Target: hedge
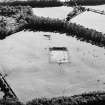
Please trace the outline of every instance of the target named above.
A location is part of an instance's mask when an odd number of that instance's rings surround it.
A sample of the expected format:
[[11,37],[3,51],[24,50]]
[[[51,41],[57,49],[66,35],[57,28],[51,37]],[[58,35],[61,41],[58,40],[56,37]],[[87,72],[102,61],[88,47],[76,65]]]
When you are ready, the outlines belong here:
[[90,5],[88,6],[92,5],[96,6],[94,5],[100,5],[105,4],[105,0],[68,0],[70,1],[66,1],[65,3],[67,6],[71,6],[75,5],[74,1],[77,1],[75,2],[79,5]]
[[59,97],[47,98],[44,97],[40,98],[36,98],[32,100],[25,103],[25,104],[21,102],[12,100],[6,100],[6,101],[2,99],[0,101],[0,105],[105,105],[105,92],[103,91],[104,92],[96,91],[92,91],[94,92],[85,93],[81,94],[68,97],[64,96]]
[[76,95],[69,97],[61,96],[63,97],[50,98],[52,99],[44,98],[40,98],[34,99],[31,101],[26,103],[26,105],[105,105],[105,92],[91,92],[89,93],[85,93],[80,95]]
[[[28,5],[35,8],[38,7],[42,8],[45,7],[55,7],[67,5],[68,6],[73,6],[76,4],[74,2],[75,0],[62,1],[58,0],[26,0],[28,1],[23,0],[25,1],[21,0],[23,1],[19,0],[14,1],[16,0],[9,2],[11,1],[1,2],[0,3],[1,7],[2,5],[17,6],[17,5],[26,6]],[[80,5],[100,5],[105,4],[105,0],[76,0],[77,4]]]
[[54,32],[65,33],[69,36],[76,36],[78,39],[87,41],[88,42],[92,42],[90,43],[95,44],[101,46],[105,46],[105,34],[102,33],[92,29],[85,28],[84,26],[78,25],[74,23],[70,23],[63,20],[55,19],[41,17],[35,16],[28,16],[30,17],[26,17],[25,20],[26,20],[28,24],[26,24],[24,28],[27,29],[29,29],[33,31],[45,31]]
[[32,7],[54,7],[63,6],[63,2],[62,2],[58,0],[32,0],[22,1],[18,0],[20,1],[6,2],[1,2],[0,5],[4,5],[15,6],[19,5],[23,6],[27,6],[28,5]]
[[23,30],[23,28],[22,28],[25,23],[26,25],[26,22],[24,18],[24,17],[32,15],[32,8],[29,6],[14,6],[16,7],[12,6],[0,6],[0,39],[3,39],[7,36],[19,31]]
[[[56,32],[62,33],[66,33],[66,35],[70,36],[74,36],[81,40],[84,40],[93,44],[100,46],[105,46],[105,34],[102,33],[95,30],[86,28],[83,26],[73,23],[67,22],[63,20],[57,19],[55,17],[55,19],[40,17],[33,15],[32,10],[31,12],[31,7],[25,6],[27,7],[17,6],[13,7],[13,6],[10,7],[6,6],[6,7],[4,6],[3,8],[2,6],[0,10],[3,10],[2,14],[5,13],[3,14],[7,16],[3,16],[8,20],[8,18],[12,17],[12,19],[13,19],[15,23],[14,22],[14,27],[10,27],[12,28],[8,27],[11,26],[11,23],[9,24],[8,25],[9,21],[5,22],[5,19],[1,21],[0,19],[0,39],[4,39],[5,37],[10,35],[16,32],[18,32],[22,30],[26,30],[39,31]],[[21,11],[19,12],[15,12],[11,13],[11,16],[8,16],[6,11],[7,11],[11,10],[9,11]],[[9,8],[9,10],[7,9]]]

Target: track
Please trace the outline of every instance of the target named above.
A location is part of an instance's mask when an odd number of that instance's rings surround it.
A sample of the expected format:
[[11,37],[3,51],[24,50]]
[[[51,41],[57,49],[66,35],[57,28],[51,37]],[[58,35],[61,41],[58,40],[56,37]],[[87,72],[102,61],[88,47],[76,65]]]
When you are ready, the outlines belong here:
[[16,95],[13,91],[11,87],[9,85],[6,80],[2,75],[0,72],[0,86],[1,90],[4,94],[3,98],[6,100],[7,99],[19,100],[18,99]]
[[83,6],[75,6],[72,12],[70,12],[67,16],[66,21],[69,21],[73,18],[86,11],[90,11],[96,13],[103,15],[105,15],[105,11],[97,10],[89,8],[81,7]]

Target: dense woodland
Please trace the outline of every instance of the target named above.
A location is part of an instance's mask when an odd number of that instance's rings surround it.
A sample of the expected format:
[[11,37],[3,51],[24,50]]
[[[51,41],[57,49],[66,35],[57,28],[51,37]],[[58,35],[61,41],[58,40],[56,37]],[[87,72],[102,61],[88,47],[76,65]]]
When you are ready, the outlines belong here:
[[[63,20],[40,17],[33,15],[31,7],[27,6],[4,6],[2,7],[0,12],[2,16],[1,15],[0,26],[0,39],[4,39],[7,36],[19,31],[23,30],[40,31],[57,32],[61,33],[65,33],[70,36],[76,36],[78,39],[87,41],[100,46],[105,46],[105,34],[101,33],[102,32],[97,32],[96,30],[85,28],[84,26],[78,25],[74,23],[69,23]],[[8,12],[5,11],[9,11],[10,13],[9,15]],[[13,23],[10,22],[14,21],[13,22]]]
[[70,23],[63,21],[65,20],[54,19],[41,17],[35,16],[29,16],[31,17],[26,17],[26,20],[28,24],[27,26],[26,24],[24,28],[27,29],[34,31],[43,31],[54,32],[65,33],[69,36],[76,36],[78,39],[83,40],[84,40],[93,44],[95,44],[101,46],[105,46],[105,34],[101,33],[102,32],[97,32],[96,30],[85,28],[84,26],[78,25],[74,23]]
[[0,9],[0,39],[3,39],[7,36],[19,31],[23,30],[22,25],[26,24],[25,17],[33,15],[32,14],[32,8],[29,6],[1,6]]
[[32,13],[32,8],[29,6],[25,7],[27,6],[10,6],[6,5],[8,6],[0,6],[0,15],[2,16],[6,16],[11,17],[18,14],[19,15],[23,15],[27,14],[31,15]]

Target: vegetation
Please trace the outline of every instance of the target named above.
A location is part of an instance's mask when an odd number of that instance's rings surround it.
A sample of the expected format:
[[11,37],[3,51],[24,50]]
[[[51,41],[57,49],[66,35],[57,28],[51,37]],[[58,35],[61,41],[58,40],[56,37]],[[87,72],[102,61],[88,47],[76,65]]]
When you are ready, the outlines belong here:
[[48,99],[47,98],[35,99],[27,103],[26,105],[104,105],[105,103],[105,93],[95,92],[90,93],[86,94],[85,92],[85,94],[70,96],[72,97],[65,97],[63,96],[64,97],[59,97]]
[[63,4],[64,3],[59,0],[30,0],[24,1],[18,0],[20,1],[16,1],[10,2],[11,1],[7,2],[1,2],[0,5],[4,5],[15,6],[19,5],[23,6],[27,6],[28,5],[32,7],[53,7],[62,6]]
[[0,105],[24,105],[24,104],[18,101],[12,100],[13,99],[9,100],[0,99]]
[[98,32],[95,30],[86,28],[80,25],[78,25],[74,23],[70,23],[63,21],[65,20],[54,19],[41,17],[33,16],[28,16],[30,17],[26,17],[25,20],[26,20],[28,24],[24,25],[24,28],[27,29],[34,31],[47,31],[54,32],[65,33],[70,36],[75,36],[80,39],[83,40],[85,40],[92,43],[92,44],[96,44],[101,46],[105,46],[105,35],[103,33],[99,32]]
[[[32,12],[31,7],[27,6],[10,6],[1,6],[0,12],[1,16],[0,23],[0,39],[4,39],[7,36],[19,31],[24,30],[41,31],[57,32],[62,33],[66,33],[66,34],[71,36],[75,36],[81,40],[83,40],[93,43],[91,44],[96,44],[101,46],[105,46],[105,35],[102,33],[95,30],[86,28],[80,25],[78,25],[74,23],[69,23],[63,20],[55,19],[40,17],[33,15]],[[9,10],[9,15],[8,13]]]
[[71,6],[75,5],[75,2],[74,1],[76,1],[77,4],[80,5],[100,5],[105,4],[105,0],[68,0],[68,1],[65,2],[66,5]]
[[14,6],[16,7],[12,6],[1,6],[0,9],[0,39],[3,39],[7,36],[19,31],[23,30],[22,26],[24,25],[22,24],[26,24],[26,22],[24,18],[24,17],[32,15],[32,10],[30,6]]
[[22,102],[8,101],[0,100],[0,105],[105,105],[105,92],[89,92],[91,93],[86,93],[78,95],[75,95],[70,97],[66,97],[62,96],[63,97],[48,98],[39,98],[33,99],[33,100],[26,103],[27,104],[20,103]]

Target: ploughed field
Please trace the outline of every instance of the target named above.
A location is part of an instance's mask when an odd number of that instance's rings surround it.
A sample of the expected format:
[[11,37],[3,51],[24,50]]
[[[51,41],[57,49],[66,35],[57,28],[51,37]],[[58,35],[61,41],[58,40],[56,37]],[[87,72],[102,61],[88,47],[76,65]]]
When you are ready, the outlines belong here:
[[[65,96],[69,96],[86,92],[99,90],[101,91],[105,89],[105,48],[100,47],[81,41],[76,39],[75,37],[67,36],[64,34],[44,32],[43,32],[22,31],[8,37],[5,39],[0,41],[0,70],[3,74],[7,73],[8,76],[6,78],[8,82],[20,100],[25,102],[34,98],[41,97],[48,97]],[[39,16],[42,16],[57,17],[61,19],[65,18],[67,14],[72,9],[69,7],[57,7],[52,8],[42,8],[44,9],[37,8],[33,9],[34,13]],[[49,48],[53,48],[54,47],[63,47],[67,48],[67,54],[68,62],[66,63],[57,63],[56,60],[61,58],[65,55],[59,54],[60,53],[54,55],[54,62],[51,62],[51,52]],[[89,24],[90,24],[88,27],[101,31],[104,33],[104,22],[98,21],[97,20],[96,16]],[[73,19],[72,20],[72,21],[78,23],[76,24],[81,24],[79,19],[84,18],[84,24],[83,24],[85,27],[85,22],[90,21],[87,19],[91,20],[93,15],[88,16],[85,11],[85,13],[80,15]],[[94,27],[90,27],[95,25],[91,25],[93,21],[97,24],[97,29]],[[101,27],[98,25],[101,25],[103,30],[98,30]],[[101,18],[105,17],[105,16],[100,15],[100,18]],[[99,15],[100,14],[92,13],[95,15]]]

